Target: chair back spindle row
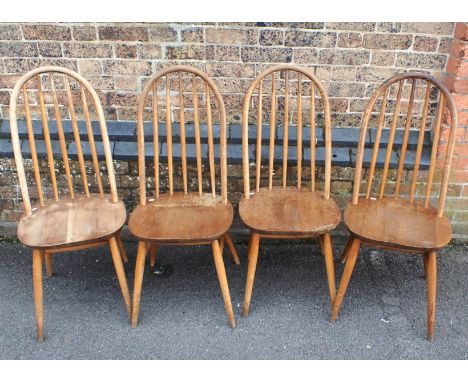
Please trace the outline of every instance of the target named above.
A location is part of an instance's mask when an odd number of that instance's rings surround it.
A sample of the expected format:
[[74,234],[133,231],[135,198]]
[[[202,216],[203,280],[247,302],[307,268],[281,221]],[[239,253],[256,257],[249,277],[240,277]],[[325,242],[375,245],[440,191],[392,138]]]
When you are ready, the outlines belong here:
[[[117,202],[118,198],[109,140],[107,134],[106,124],[99,97],[88,81],[75,72],[65,68],[53,66],[44,66],[26,73],[17,83],[12,92],[10,104],[10,118],[12,141],[22,195],[26,215],[32,214],[31,198],[28,187],[22,154],[22,150],[18,128],[18,118],[24,117],[27,130],[27,140],[33,167],[34,181],[40,208],[45,205],[47,197],[45,189],[46,185],[44,176],[40,171],[38,147],[36,143],[36,136],[38,132],[34,130],[34,112],[40,115],[41,128],[39,132],[43,136],[49,173],[49,181],[55,202],[59,200],[58,176],[55,158],[58,154],[63,162],[69,198],[75,198],[77,193],[83,193],[86,197],[90,196],[90,181],[83,152],[83,143],[79,132],[77,110],[82,110],[83,117],[86,129],[98,191],[100,195],[104,197],[104,193],[89,107],[88,98],[92,101],[93,110],[99,123],[109,182],[111,198],[113,202]],[[69,146],[64,129],[63,117],[70,120],[78,162],[79,172],[81,176],[82,190],[78,189],[70,167]],[[51,120],[55,120],[59,144],[60,154],[54,152],[54,143],[51,136]],[[49,118],[48,108],[53,110]],[[45,84],[49,85],[47,89],[43,88]],[[80,102],[77,108],[76,101]]]
[[[455,131],[457,127],[457,116],[454,102],[449,92],[444,85],[431,76],[420,73],[407,73],[397,75],[388,80],[379,87],[370,99],[363,115],[356,161],[356,165],[352,203],[357,205],[359,197],[366,138],[371,122],[371,118],[378,115],[373,148],[367,180],[365,199],[372,198],[373,183],[376,179],[375,172],[378,154],[381,149],[382,133],[387,117],[391,115],[387,144],[385,151],[385,159],[378,189],[378,199],[385,197],[388,184],[387,180],[392,154],[398,153],[398,163],[393,194],[394,199],[401,197],[401,189],[405,176],[404,170],[406,166],[410,131],[413,127],[419,130],[412,174],[409,187],[409,201],[413,204],[416,200],[417,182],[421,179],[420,168],[423,147],[428,127],[432,123],[432,134],[433,140],[428,173],[426,181],[424,197],[424,207],[429,207],[437,156],[437,152],[442,126],[443,109],[447,108],[450,116],[446,123],[450,125],[450,132],[448,145],[444,160],[444,166],[438,199],[438,216],[442,216],[445,203],[451,160],[454,144]],[[401,145],[395,145],[395,139],[399,124],[403,124]],[[405,106],[403,94],[409,83],[410,87],[408,102]],[[438,104],[435,115],[431,118],[431,104]],[[422,109],[419,113],[415,113],[418,103]],[[390,94],[395,93],[396,88],[396,99],[390,99]],[[421,95],[417,101],[416,97],[417,92]],[[389,109],[393,103],[393,114]],[[374,114],[377,105],[378,112]]]
[[[244,196],[248,199],[250,194],[249,147],[249,120],[256,117],[255,172],[255,191],[259,192],[261,185],[262,147],[266,144],[263,134],[264,127],[263,122],[263,113],[267,110],[269,102],[268,178],[268,189],[272,190],[273,184],[275,153],[275,142],[277,131],[277,122],[281,120],[282,126],[282,188],[288,187],[288,167],[290,147],[290,137],[294,121],[296,130],[296,160],[297,170],[296,185],[297,189],[302,189],[303,163],[303,127],[304,115],[308,111],[304,106],[303,99],[310,98],[309,107],[310,120],[304,119],[310,123],[310,168],[311,176],[310,185],[311,191],[316,191],[316,174],[315,170],[316,156],[316,137],[317,115],[322,116],[325,141],[325,166],[324,197],[329,199],[330,191],[331,161],[331,122],[329,101],[324,88],[315,75],[306,69],[289,65],[278,65],[263,72],[253,81],[244,98],[242,115],[243,121],[243,158]],[[316,99],[317,94],[321,103],[321,112],[317,113],[316,108],[317,104]],[[251,105],[256,101],[256,113],[250,114]],[[271,92],[265,92],[265,85],[271,81]],[[306,83],[310,88],[310,93],[305,94]],[[284,91],[281,95],[277,89],[281,90],[282,85],[284,85]],[[282,113],[282,119],[277,118],[278,112]],[[296,91],[296,96],[290,94]],[[296,120],[292,121],[295,114]],[[295,106],[295,112],[291,109]]]
[[[187,112],[193,112],[193,122],[197,171],[196,181],[197,185],[196,191],[199,195],[203,195],[203,159],[201,129],[201,113],[204,105],[200,101],[200,95],[204,97],[205,105],[207,137],[207,162],[209,173],[210,193],[214,198],[217,194],[214,125],[212,115],[216,114],[219,125],[219,160],[221,195],[223,202],[227,204],[227,185],[226,120],[224,104],[221,94],[213,81],[205,74],[196,68],[185,66],[178,66],[164,69],[149,79],[139,100],[137,112],[137,127],[139,156],[140,204],[145,206],[147,202],[147,188],[145,153],[145,135],[144,122],[147,111],[152,115],[152,140],[154,156],[154,193],[156,198],[160,197],[163,192],[159,173],[162,160],[160,156],[160,119],[159,109],[164,108],[164,113],[166,129],[166,143],[168,178],[168,194],[173,196],[176,189],[174,181],[175,165],[175,160],[180,159],[181,167],[182,186],[184,194],[192,192],[189,186],[192,182],[188,175],[187,158]],[[174,101],[178,102],[178,115],[180,135],[180,158],[174,157],[174,146],[173,137],[175,136],[173,106]],[[163,98],[159,103],[158,96],[161,92],[157,89],[160,84],[164,85]],[[151,97],[151,104],[148,109],[147,105]],[[174,93],[178,93],[177,97],[173,97]],[[188,81],[188,87],[183,86]],[[191,101],[191,107],[186,107]],[[213,102],[216,107],[213,111]]]

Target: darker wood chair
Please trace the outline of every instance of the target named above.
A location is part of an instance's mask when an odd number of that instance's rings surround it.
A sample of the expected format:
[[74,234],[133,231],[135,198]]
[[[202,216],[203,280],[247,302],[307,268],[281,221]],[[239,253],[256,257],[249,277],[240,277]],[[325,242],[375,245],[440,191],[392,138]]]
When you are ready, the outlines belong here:
[[[186,66],[177,66],[164,69],[149,79],[139,100],[137,118],[140,194],[139,204],[132,213],[129,222],[129,229],[139,241],[136,263],[133,301],[132,326],[136,328],[139,312],[140,300],[146,253],[151,251],[151,264],[154,265],[158,245],[211,245],[215,264],[228,317],[230,326],[235,328],[235,322],[220,243],[226,241],[237,265],[239,261],[227,231],[231,225],[233,217],[233,208],[227,198],[227,166],[226,121],[223,99],[216,85],[208,76],[198,69]],[[189,179],[187,160],[189,154],[196,158],[197,169],[195,178]],[[149,152],[154,153],[154,160],[149,171],[154,171],[154,178],[147,178],[145,154]],[[160,192],[164,187],[160,179],[161,171],[167,171],[168,181],[166,193]],[[200,120],[206,116],[206,130],[202,131]],[[195,144],[186,142],[189,134],[195,139]],[[150,189],[151,181],[154,185],[152,195],[147,196]],[[216,167],[215,158],[216,150],[220,159]],[[167,170],[163,163],[163,156],[167,157]],[[209,192],[203,191],[206,184],[211,188]],[[144,119],[152,120],[151,124],[145,125]],[[215,131],[214,122],[218,124],[219,130]],[[145,136],[149,136],[150,142],[145,143]],[[165,126],[158,121],[165,118]],[[193,124],[185,121],[193,117]],[[207,166],[208,174],[202,174]],[[175,179],[174,173],[182,175]],[[165,140],[161,138],[164,132],[166,136]],[[180,151],[180,155],[175,154],[176,149]],[[180,165],[175,169],[177,159]],[[219,136],[217,144],[214,136]],[[216,179],[217,171],[221,175]],[[217,193],[217,184],[221,192]],[[206,138],[206,145],[201,142]],[[213,107],[217,113],[212,112]],[[181,190],[177,191],[177,185]]]
[[[331,315],[331,320],[335,322],[356,262],[360,246],[364,245],[423,255],[427,286],[427,339],[434,340],[436,293],[436,251],[448,244],[452,236],[450,221],[443,215],[448,186],[457,120],[455,105],[450,93],[445,86],[429,75],[418,73],[406,73],[394,76],[378,87],[368,103],[363,116],[356,162],[353,196],[344,213],[344,220],[350,234],[342,259],[346,263]],[[441,183],[433,185],[434,175],[437,170],[437,151],[441,134],[441,126],[445,107],[449,113],[450,134],[446,153],[441,163],[443,163]],[[365,192],[361,195],[363,158],[366,153],[365,142],[371,124],[375,140],[372,151]],[[405,177],[405,161],[407,157],[409,131],[414,126],[419,129],[418,142],[413,166]],[[433,142],[430,157],[430,166],[427,173],[419,171],[425,134],[430,134],[427,130],[432,125]],[[381,174],[375,175],[376,164],[386,122],[390,125],[383,169]],[[399,158],[397,171],[389,169],[390,159],[394,151],[398,151]],[[395,144],[398,125],[403,125],[401,144]],[[436,207],[431,207],[431,202],[437,203]],[[407,176],[409,183],[403,184]],[[431,110],[436,112],[432,117]]]
[[[243,158],[244,198],[240,201],[239,209],[241,218],[250,230],[248,257],[249,261],[243,312],[244,317],[249,314],[251,298],[261,238],[291,239],[308,238],[318,238],[324,253],[330,299],[332,303],[335,296],[335,282],[332,243],[330,233],[340,221],[340,213],[337,205],[330,197],[331,154],[331,122],[329,100],[322,85],[310,70],[289,65],[279,65],[266,70],[253,81],[244,98],[243,111]],[[325,152],[325,166],[323,188],[316,183],[316,153],[319,149]],[[249,119],[256,119],[256,141],[254,158],[249,159]],[[322,116],[325,147],[316,147],[316,119]],[[310,147],[308,155],[310,162],[310,169],[303,167],[304,156],[303,145],[305,133],[309,134]],[[296,164],[296,185],[288,186],[288,161]],[[275,159],[282,155],[282,179],[278,182],[274,183]],[[252,191],[250,184],[250,174],[251,159],[254,163],[256,185]],[[297,144],[296,150],[289,150],[288,143],[295,136]],[[263,126],[264,113],[268,113],[269,108],[269,126]],[[303,123],[305,114],[310,128],[303,131]],[[303,182],[303,172],[311,171],[307,182]],[[262,158],[268,158],[267,167],[262,167]],[[290,105],[296,106],[296,112],[291,111]],[[262,179],[268,184],[262,188]],[[251,106],[257,110],[251,113]],[[283,124],[277,127],[277,121]]]
[[[52,275],[52,253],[72,251],[102,245],[109,245],[116,272],[128,313],[131,314],[131,302],[121,256],[126,260],[126,256],[119,233],[126,219],[126,211],[123,203],[118,197],[110,147],[105,120],[98,95],[87,80],[69,69],[53,66],[47,66],[30,71],[20,78],[13,90],[10,103],[10,121],[12,142],[24,207],[24,214],[18,223],[18,239],[33,250],[33,279],[38,341],[43,341],[43,310],[42,265],[45,260],[48,277]],[[92,119],[97,119],[100,128],[109,184],[110,194],[104,192],[104,184],[93,133]],[[72,171],[69,155],[70,146],[62,122],[63,117],[71,119],[73,142],[78,158],[77,174]],[[17,120],[20,116],[26,119],[28,139],[20,142]],[[34,140],[39,137],[44,137],[47,165],[41,167],[41,153]],[[21,150],[31,155],[33,176],[27,178]],[[89,145],[92,157],[92,166],[86,166],[83,151],[84,145]],[[78,114],[83,116],[85,128],[81,130],[77,118]],[[69,191],[59,196],[59,187],[62,183]],[[81,136],[87,134],[88,142],[81,142]],[[60,151],[60,163],[53,155]],[[64,176],[59,173],[60,167],[64,169]],[[49,121],[49,111],[55,122]],[[58,135],[58,141],[52,138]],[[39,121],[32,120],[37,116]],[[37,204],[31,205],[35,199]],[[89,168],[95,171],[90,173]]]

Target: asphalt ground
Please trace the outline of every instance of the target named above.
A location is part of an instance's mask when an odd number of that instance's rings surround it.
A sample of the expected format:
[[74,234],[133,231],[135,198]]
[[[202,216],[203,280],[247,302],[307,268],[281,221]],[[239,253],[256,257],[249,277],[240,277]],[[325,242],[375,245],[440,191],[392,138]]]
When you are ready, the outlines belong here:
[[[0,242],[0,359],[468,359],[468,245],[452,243],[438,254],[438,282],[436,337],[434,342],[426,341],[426,290],[421,256],[365,248],[361,250],[338,321],[333,324],[329,322],[329,299],[323,258],[316,243],[291,244],[265,241],[261,243],[250,317],[241,317],[247,263],[245,242],[235,243],[242,261],[239,267],[233,263],[227,250],[224,257],[237,326],[234,330],[228,326],[210,247],[162,247],[158,255],[161,262],[173,264],[175,270],[171,277],[163,279],[145,273],[138,328],[132,330],[124,307],[109,251],[104,247],[73,253],[57,254],[54,258],[54,277],[44,280],[45,341],[37,344],[33,302],[30,251],[17,242]],[[135,242],[125,242],[130,259],[125,269],[132,292],[136,246]],[[344,240],[336,239],[334,244],[335,260],[339,258],[344,246]],[[336,260],[335,265],[338,284],[344,266]]]

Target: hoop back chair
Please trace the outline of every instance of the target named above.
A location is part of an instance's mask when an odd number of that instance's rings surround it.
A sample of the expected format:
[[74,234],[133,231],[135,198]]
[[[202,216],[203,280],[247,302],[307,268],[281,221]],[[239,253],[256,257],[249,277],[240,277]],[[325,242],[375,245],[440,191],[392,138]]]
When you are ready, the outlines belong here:
[[[135,273],[135,282],[133,302],[132,326],[137,326],[145,259],[148,250],[156,254],[156,245],[197,245],[208,244],[212,246],[214,260],[229,321],[231,327],[235,327],[235,322],[220,245],[220,241],[226,239],[229,246],[233,244],[226,234],[233,220],[233,208],[227,198],[227,164],[226,119],[223,99],[214,82],[204,73],[196,68],[185,66],[174,66],[161,70],[149,79],[139,99],[137,116],[140,192],[139,204],[132,213],[129,222],[129,229],[139,240]],[[144,152],[154,152],[154,160],[149,170],[154,172],[153,180],[146,176],[147,165]],[[196,176],[190,177],[187,160],[196,156]],[[166,156],[168,185],[165,185],[159,174],[166,170],[163,161]],[[151,125],[146,130],[144,120],[152,120]],[[206,129],[202,129],[200,121],[206,118]],[[215,152],[219,152],[219,163],[216,167]],[[187,138],[194,138],[195,144],[187,142]],[[217,132],[213,122],[217,122],[219,127]],[[145,142],[145,136],[150,136],[150,142]],[[165,126],[160,123],[160,119],[165,119]],[[237,255],[233,251],[233,255],[238,264]],[[180,155],[174,153],[180,147]],[[174,123],[173,119],[178,119],[178,123]],[[192,117],[193,124],[188,123]]]
[[[260,238],[278,238],[283,239],[306,238],[319,238],[325,260],[331,303],[335,295],[335,282],[332,245],[330,233],[340,221],[340,212],[334,200],[330,198],[331,156],[331,122],[329,101],[325,89],[313,73],[306,69],[289,65],[278,65],[264,71],[253,81],[244,98],[243,109],[243,162],[244,196],[239,205],[240,216],[250,230],[249,249],[248,253],[249,263],[243,312],[244,316],[248,316],[258,255]],[[255,184],[252,190],[250,181],[249,133],[249,120],[256,120],[255,133],[256,137],[254,158]],[[323,187],[317,182],[316,159],[318,150],[324,152],[324,176]],[[317,147],[317,140],[319,117],[323,120],[324,147]],[[288,185],[288,165],[292,161],[296,166],[295,185]],[[275,183],[275,158],[282,156],[282,165],[281,178]],[[310,143],[308,156],[310,168],[303,166],[305,158],[307,139]],[[289,147],[289,142],[295,135],[297,144],[295,151]],[[262,166],[262,158],[267,158],[267,174]],[[264,127],[263,122],[269,112],[269,125]],[[303,177],[311,179],[304,184]],[[305,124],[309,124],[309,130],[304,129]],[[295,107],[296,112],[290,111]]]
[[[423,254],[427,286],[428,309],[427,314],[427,339],[434,340],[436,289],[436,250],[445,246],[451,240],[452,232],[449,220],[443,215],[447,192],[457,123],[456,108],[450,92],[437,79],[422,73],[405,73],[394,76],[378,87],[370,99],[363,115],[357,156],[352,200],[345,209],[344,221],[351,233],[342,258],[346,263],[330,319],[335,322],[344,297],[361,245],[366,245],[406,252]],[[440,140],[444,110],[448,110],[450,129],[448,144],[442,168],[437,167],[437,151]],[[363,181],[363,159],[366,154],[365,143],[367,133],[374,117],[375,139],[366,181]],[[432,144],[429,169],[425,172],[420,169],[424,138],[432,124]],[[419,130],[416,151],[412,168],[405,175],[405,165],[408,169],[408,147],[410,131],[413,126]],[[376,173],[376,164],[384,134],[383,126],[389,125],[383,168],[381,174]],[[398,165],[395,170],[390,169],[391,157],[396,150],[399,154]],[[437,171],[442,173],[440,184],[433,182]],[[400,136],[401,144],[396,144],[399,124],[403,126]],[[362,196],[362,183],[367,184]],[[438,206],[432,207],[431,202]]]
[[[87,80],[72,70],[55,66],[46,66],[32,70],[21,77],[13,89],[10,104],[10,121],[12,142],[24,209],[24,214],[18,223],[18,239],[33,250],[33,279],[38,341],[43,341],[43,313],[42,264],[45,259],[48,276],[52,276],[52,254],[108,244],[128,313],[131,313],[130,298],[121,256],[127,259],[120,237],[120,231],[126,219],[125,205],[118,197],[110,147],[104,115],[98,95]],[[98,144],[95,140],[93,129],[94,118],[98,121],[107,172],[110,194],[105,193],[105,184],[98,159]],[[31,156],[33,177],[26,176],[22,150]],[[17,119],[24,116],[27,132],[21,131],[27,136],[21,143]],[[69,155],[73,145],[78,159],[77,170],[73,170]],[[92,159],[92,166],[86,166],[84,151],[85,146],[89,147]],[[63,119],[69,119],[72,129],[66,132]],[[64,185],[67,191],[60,192],[60,185]],[[40,142],[36,138],[44,138],[44,148]],[[84,124],[78,121],[78,116],[83,116]],[[47,161],[47,166],[41,167],[41,161]],[[67,141],[68,136],[73,136],[73,142]],[[64,174],[60,174],[59,168],[64,168]]]

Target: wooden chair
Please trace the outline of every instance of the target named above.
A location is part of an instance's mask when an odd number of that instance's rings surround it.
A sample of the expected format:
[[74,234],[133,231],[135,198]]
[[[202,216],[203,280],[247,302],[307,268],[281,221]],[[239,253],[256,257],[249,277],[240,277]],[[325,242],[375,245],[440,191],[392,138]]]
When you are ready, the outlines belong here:
[[[237,255],[227,232],[233,220],[233,208],[227,198],[227,167],[226,122],[225,110],[222,97],[214,82],[205,74],[196,68],[185,66],[177,66],[164,69],[149,79],[139,99],[137,117],[140,194],[139,204],[132,213],[129,220],[129,229],[139,241],[136,263],[133,300],[132,327],[137,325],[146,253],[150,250],[152,266],[156,257],[157,245],[211,245],[215,264],[228,317],[230,326],[236,327],[220,245],[225,239],[230,248],[235,261],[239,263]],[[154,160],[149,171],[154,171],[154,180],[146,177],[145,152],[154,153]],[[187,158],[191,155],[197,163],[196,179],[188,179]],[[212,118],[219,116],[219,143],[215,144],[215,132]],[[167,171],[168,181],[166,192],[159,192],[165,188],[159,174],[163,171]],[[219,164],[220,176],[216,181],[215,151],[219,151],[220,159]],[[202,136],[202,127],[199,120],[206,115],[206,135]],[[202,154],[202,138],[207,140],[206,156]],[[144,123],[145,115],[152,121],[145,130]],[[152,195],[148,197],[147,194],[151,185],[151,180],[154,184]],[[190,133],[196,144],[186,142]],[[181,168],[176,169],[175,159],[180,159]],[[167,156],[167,170],[163,163],[162,156]],[[204,191],[204,184],[209,184],[210,192]],[[204,178],[203,173],[205,166],[210,170]],[[175,190],[177,186],[176,181],[181,179],[179,191]],[[185,123],[191,115],[194,124]],[[145,136],[150,136],[151,143],[145,143]],[[172,103],[177,103],[178,110],[173,110]],[[174,151],[180,147],[180,155],[175,155]],[[178,126],[172,122],[174,115],[178,122]],[[216,193],[217,183],[220,187],[220,194]],[[165,126],[158,121],[165,118]],[[160,135],[165,130],[165,141]],[[175,179],[174,172],[182,175]],[[212,108],[216,108],[217,114],[212,112]],[[207,161],[203,161],[204,157],[208,157]]]
[[[264,71],[253,81],[244,98],[243,109],[243,158],[244,198],[240,201],[239,209],[241,218],[250,230],[248,257],[249,261],[243,312],[243,316],[248,316],[261,238],[291,239],[308,238],[319,238],[325,260],[330,298],[332,303],[335,295],[335,282],[332,245],[330,233],[340,221],[340,213],[337,205],[330,197],[331,155],[331,122],[329,100],[322,85],[310,70],[289,65],[279,65]],[[256,183],[252,191],[250,185],[249,132],[249,117],[256,118],[256,145],[254,162]],[[308,113],[310,117],[305,120],[309,123],[310,145],[309,151],[310,170],[303,168],[303,117]],[[322,192],[316,183],[316,153],[319,149],[324,151],[325,170]],[[316,119],[319,115],[323,117],[323,127],[325,147],[316,147]],[[274,185],[274,171],[275,155],[282,156],[282,184]],[[277,113],[281,112],[278,107],[278,103],[282,103],[282,138],[282,148],[275,145],[276,135],[281,135],[277,130]],[[288,186],[288,162],[296,162],[296,186]],[[297,145],[295,150],[288,150],[289,137],[296,131]],[[262,170],[262,156],[268,157],[268,175],[263,177]],[[264,106],[269,107],[269,126],[263,126]],[[310,181],[303,186],[303,174],[306,170],[310,171]],[[294,102],[298,108],[294,115],[290,110],[289,105]],[[262,178],[268,178],[268,187],[261,187]],[[251,101],[256,107],[256,112],[250,114]],[[283,88],[281,98],[277,91],[278,86]],[[288,126],[294,117],[297,126]],[[295,160],[289,160],[296,152]],[[290,84],[291,79],[295,80],[295,85]],[[268,89],[263,85],[268,82]],[[280,74],[280,79],[276,78]]]
[[[434,340],[436,291],[436,250],[445,246],[451,240],[452,234],[450,222],[443,214],[447,190],[457,122],[457,116],[454,101],[446,87],[429,75],[418,73],[407,73],[394,76],[378,87],[368,103],[363,116],[356,162],[353,196],[345,211],[344,220],[350,234],[342,259],[346,263],[331,315],[331,321],[335,321],[342,303],[361,245],[367,245],[379,248],[423,254],[427,286],[428,307],[427,312],[427,339]],[[439,187],[432,186],[436,170],[436,156],[441,133],[441,123],[445,106],[451,117],[451,127],[448,145],[444,160],[442,179]],[[360,196],[363,160],[365,153],[365,142],[374,108],[378,109],[376,117],[375,141],[372,153],[365,194]],[[402,197],[405,164],[410,129],[414,125],[419,129],[418,142],[412,170],[407,176],[412,180],[407,190],[410,197]],[[436,109],[433,126],[433,141],[428,174],[419,172],[424,139],[427,127],[431,124],[430,109]],[[384,164],[379,185],[374,183],[376,165],[383,129],[386,119],[390,126]],[[395,147],[397,127],[401,122],[404,126],[396,174],[389,170],[390,159]],[[416,117],[415,110],[418,105],[416,94],[422,94],[422,99],[418,107],[423,110]],[[417,185],[426,178],[425,186],[423,190]],[[409,100],[403,103],[404,92],[409,93]],[[431,200],[438,203],[436,208],[430,206]],[[431,198],[433,188],[439,196]],[[439,95],[438,109],[436,100]],[[393,113],[385,114],[392,109]],[[403,107],[403,117],[400,112]]]
[[[125,207],[117,194],[112,158],[105,120],[99,98],[89,82],[76,73],[68,69],[54,66],[47,66],[30,71],[20,78],[12,92],[10,106],[10,121],[12,142],[24,207],[24,214],[18,224],[18,239],[33,250],[33,276],[35,311],[37,326],[37,339],[43,341],[43,310],[42,265],[45,259],[48,276],[52,275],[52,253],[73,251],[105,244],[109,245],[118,279],[128,313],[131,314],[131,301],[121,257],[127,258],[119,234],[126,219]],[[97,156],[96,143],[93,135],[92,112],[96,115],[100,128],[110,190],[110,195],[104,192],[104,183]],[[71,166],[62,116],[70,116],[78,162],[79,174],[75,174]],[[23,162],[22,151],[28,148],[32,161],[33,179],[27,178]],[[94,175],[90,174],[84,159],[83,146],[88,143],[91,152]],[[19,116],[24,116],[27,129],[27,136],[21,144],[17,121]],[[80,129],[77,119],[78,113],[83,113],[89,142],[82,142],[81,137],[86,134]],[[47,165],[43,167],[46,173],[41,173],[41,164],[38,159],[42,156],[47,157]],[[69,191],[59,196],[59,187],[62,183]],[[45,153],[39,145],[44,142],[35,142],[38,137],[43,138],[45,142]],[[54,148],[60,151],[60,164],[54,157]],[[50,111],[55,119],[56,131],[48,117]],[[36,115],[41,118],[42,126],[31,118]],[[63,165],[65,175],[61,175],[57,170]],[[97,194],[94,189],[93,180],[97,185]],[[53,139],[54,134],[58,135],[58,142]],[[80,104],[79,108],[74,105],[79,100]],[[32,200],[38,202],[32,207]]]

